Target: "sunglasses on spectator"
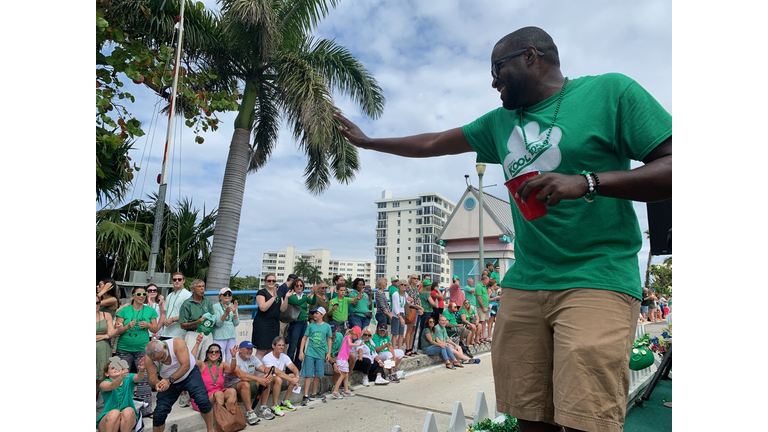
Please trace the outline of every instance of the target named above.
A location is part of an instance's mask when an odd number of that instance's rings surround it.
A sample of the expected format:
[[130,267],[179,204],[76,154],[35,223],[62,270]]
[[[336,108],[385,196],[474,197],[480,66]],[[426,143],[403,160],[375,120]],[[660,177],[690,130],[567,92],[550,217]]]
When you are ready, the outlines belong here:
[[208,354],[219,354],[222,352],[219,350],[212,350],[208,351]]
[[269,280],[265,280],[266,283],[275,283],[276,281],[276,279],[273,279]]
[[297,288],[304,288],[304,285],[296,285]]
[[223,294],[222,295],[222,296],[229,297],[233,296],[232,295],[232,293],[231,292],[227,292]]
[[405,283],[401,283],[398,285],[403,286],[407,286],[407,284]]
[[181,278],[174,278],[171,280],[176,281],[182,281],[185,279]]
[[148,291],[147,289],[148,293],[155,293],[159,291],[156,289],[148,289]]
[[367,337],[365,336],[370,337],[371,337],[371,334],[366,334],[368,333],[364,334],[363,333],[363,337]]
[[147,293],[145,292],[141,293],[143,292],[138,292],[133,294],[135,296],[147,296]]

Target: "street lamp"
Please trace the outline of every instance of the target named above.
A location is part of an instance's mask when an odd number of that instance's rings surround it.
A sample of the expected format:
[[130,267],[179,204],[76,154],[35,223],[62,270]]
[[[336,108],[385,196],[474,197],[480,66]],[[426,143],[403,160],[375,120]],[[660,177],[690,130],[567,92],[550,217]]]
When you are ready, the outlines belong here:
[[[476,163],[476,169],[479,179],[479,253],[479,259],[478,268],[483,270],[484,266],[484,246],[483,223],[483,178],[486,168],[486,164],[482,163]],[[482,270],[479,270],[479,279],[482,279]]]

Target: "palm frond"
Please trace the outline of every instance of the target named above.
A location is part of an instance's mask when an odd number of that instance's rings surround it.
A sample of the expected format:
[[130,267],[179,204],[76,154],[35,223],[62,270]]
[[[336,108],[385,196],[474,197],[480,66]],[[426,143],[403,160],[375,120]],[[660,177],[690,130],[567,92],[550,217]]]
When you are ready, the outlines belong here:
[[250,159],[248,170],[250,172],[254,172],[265,165],[277,141],[279,130],[280,111],[278,105],[277,93],[272,83],[268,81],[264,81],[259,85],[258,93],[253,131],[254,140],[253,147],[254,150]]

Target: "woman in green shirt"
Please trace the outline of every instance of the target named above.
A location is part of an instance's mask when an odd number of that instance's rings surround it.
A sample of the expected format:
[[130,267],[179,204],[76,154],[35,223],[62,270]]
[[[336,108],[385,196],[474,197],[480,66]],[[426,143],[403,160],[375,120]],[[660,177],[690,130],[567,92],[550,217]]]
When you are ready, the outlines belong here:
[[286,354],[296,366],[297,368],[301,369],[301,361],[298,355],[298,347],[302,338],[306,331],[308,324],[308,305],[316,305],[316,295],[309,296],[304,294],[305,284],[302,279],[298,278],[293,281],[293,294],[287,298],[289,304],[300,308],[300,312],[296,320],[289,324],[288,333],[288,348]]
[[436,325],[434,318],[428,315],[421,338],[421,348],[424,354],[429,355],[436,355],[440,354],[444,360],[446,368],[453,370],[457,367],[462,368],[464,367],[456,358],[452,350],[449,349],[445,341],[447,337],[445,330]]
[[476,314],[470,303],[468,299],[465,299],[462,306],[459,310],[459,314],[461,322],[470,332],[469,336],[467,338],[467,345],[470,346],[476,345],[480,343],[479,338],[479,326],[471,323],[472,317]]
[[[116,355],[129,364],[138,366],[145,353],[145,347],[150,341],[150,332],[156,333],[160,326],[157,320],[158,315],[155,309],[144,304],[144,300],[147,295],[147,289],[143,287],[135,287],[132,291],[132,302],[129,306],[118,309],[115,326],[116,333],[121,335],[117,343]],[[142,410],[141,414],[147,417],[152,417],[152,400],[151,391],[146,375],[136,385],[136,399],[142,400],[147,404]]]

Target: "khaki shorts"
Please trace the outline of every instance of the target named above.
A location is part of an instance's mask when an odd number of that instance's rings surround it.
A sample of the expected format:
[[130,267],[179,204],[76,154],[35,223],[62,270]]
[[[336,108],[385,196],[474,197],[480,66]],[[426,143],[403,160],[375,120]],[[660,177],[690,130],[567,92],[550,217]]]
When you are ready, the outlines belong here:
[[629,382],[629,353],[634,340],[640,301],[628,295],[600,289],[572,289],[561,291],[528,291],[505,288],[504,299],[499,306],[492,345],[493,367],[498,411],[523,420],[544,422],[587,431],[621,431],[624,423]]
[[487,307],[485,312],[478,306],[477,308],[476,306],[476,311],[478,319],[478,322],[482,322],[488,320],[489,314],[488,316]]

